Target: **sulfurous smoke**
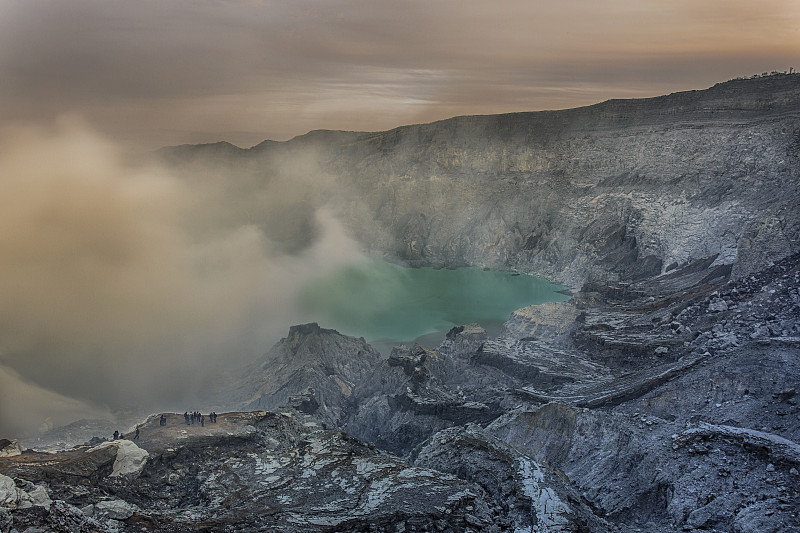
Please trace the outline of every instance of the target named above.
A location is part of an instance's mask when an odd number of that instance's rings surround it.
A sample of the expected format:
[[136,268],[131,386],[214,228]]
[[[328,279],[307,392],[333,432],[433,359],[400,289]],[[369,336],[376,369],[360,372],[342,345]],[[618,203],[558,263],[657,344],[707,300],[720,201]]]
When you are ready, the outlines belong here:
[[263,352],[301,318],[294,295],[306,282],[360,257],[357,247],[328,212],[310,208],[311,225],[300,244],[288,247],[269,235],[269,212],[279,210],[285,199],[298,198],[315,178],[312,165],[306,164],[295,187],[286,182],[261,184],[256,196],[251,186],[237,192],[219,171],[191,180],[176,177],[154,164],[130,164],[122,152],[72,117],[47,128],[19,126],[0,131],[0,413],[0,436],[11,436],[37,428],[54,417],[65,423],[82,415],[96,417],[111,410],[172,408],[182,410],[198,399],[220,374]]

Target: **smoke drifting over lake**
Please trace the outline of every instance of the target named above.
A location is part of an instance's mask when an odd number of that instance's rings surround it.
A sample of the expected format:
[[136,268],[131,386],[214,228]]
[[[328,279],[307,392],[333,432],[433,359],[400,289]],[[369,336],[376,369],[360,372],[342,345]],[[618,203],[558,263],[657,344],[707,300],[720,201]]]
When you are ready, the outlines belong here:
[[103,415],[109,409],[166,407],[181,408],[203,391],[220,371],[265,351],[298,318],[294,295],[302,284],[360,256],[356,246],[331,216],[308,207],[305,239],[291,247],[267,234],[269,217],[255,224],[249,211],[255,201],[266,214],[278,209],[285,197],[302,196],[302,189],[314,181],[313,165],[306,163],[294,187],[284,181],[262,186],[262,195],[254,198],[245,191],[231,191],[222,176],[198,176],[190,183],[153,164],[132,166],[118,149],[76,119],[61,119],[53,128],[13,127],[0,132],[0,310],[0,437],[39,427],[48,418]]

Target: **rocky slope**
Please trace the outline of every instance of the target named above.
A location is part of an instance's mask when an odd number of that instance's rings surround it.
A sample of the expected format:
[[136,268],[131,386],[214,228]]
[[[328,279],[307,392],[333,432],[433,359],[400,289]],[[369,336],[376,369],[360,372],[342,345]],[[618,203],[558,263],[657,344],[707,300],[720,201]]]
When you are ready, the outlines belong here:
[[410,465],[338,431],[324,431],[313,425],[300,423],[290,415],[262,412],[220,414],[216,423],[185,425],[181,415],[169,415],[166,426],[157,425],[155,418],[143,426],[136,443],[125,439],[54,454],[29,453],[4,461],[0,469],[0,531],[35,531],[149,531],[170,532],[211,531],[394,531],[404,526],[412,530],[464,531],[470,523],[476,527],[489,525],[490,513],[468,483],[450,475]]
[[800,235],[800,75],[727,82],[711,89],[637,101],[614,101],[571,111],[461,118],[374,134],[316,132],[286,143],[265,143],[245,151],[225,144],[175,149],[161,154],[189,174],[211,163],[233,175],[252,203],[261,201],[251,190],[322,171],[289,197],[293,215],[271,237],[293,251],[314,240],[313,210],[330,202],[366,248],[418,264],[507,266],[572,283],[570,301],[515,311],[495,339],[476,323],[454,328],[437,349],[398,345],[386,359],[364,342],[311,323],[299,326],[224,389],[234,411],[203,427],[185,424],[182,416],[169,414],[165,428],[148,419],[137,442],[97,443],[51,454],[23,451],[8,441],[0,458],[0,531],[97,531],[482,531],[579,532],[648,531],[794,532],[800,530]]
[[[489,340],[479,326],[455,328],[437,350],[401,346],[375,368],[373,376],[351,392],[352,408],[340,422],[347,431],[417,463],[455,474],[480,485],[489,498],[510,502],[524,492],[519,486],[498,497],[492,488],[527,460],[545,473],[550,468],[565,485],[550,482],[542,486],[558,496],[571,519],[549,530],[642,530],[793,531],[800,527],[800,411],[795,398],[800,387],[800,254],[794,254],[745,279],[730,280],[724,268],[701,265],[598,293],[589,285],[571,301],[549,306],[541,315],[523,309],[507,323],[504,336]],[[504,474],[489,474],[499,460],[448,449],[454,441],[483,453],[502,448]],[[549,317],[574,316],[570,328],[548,328]],[[502,516],[513,521],[513,505]]]

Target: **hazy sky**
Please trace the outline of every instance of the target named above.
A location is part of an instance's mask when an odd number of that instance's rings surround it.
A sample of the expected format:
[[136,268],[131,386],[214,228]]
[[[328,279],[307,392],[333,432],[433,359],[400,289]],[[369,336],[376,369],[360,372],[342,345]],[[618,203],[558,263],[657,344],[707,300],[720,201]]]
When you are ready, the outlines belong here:
[[247,147],[267,138],[281,140],[315,129],[379,130],[458,115],[574,107],[608,99],[658,95],[681,90],[700,89],[734,77],[800,66],[800,2],[794,0],[465,0],[0,0],[0,121],[50,121],[64,112],[78,114],[96,129],[130,148],[153,148],[161,145],[226,140]]

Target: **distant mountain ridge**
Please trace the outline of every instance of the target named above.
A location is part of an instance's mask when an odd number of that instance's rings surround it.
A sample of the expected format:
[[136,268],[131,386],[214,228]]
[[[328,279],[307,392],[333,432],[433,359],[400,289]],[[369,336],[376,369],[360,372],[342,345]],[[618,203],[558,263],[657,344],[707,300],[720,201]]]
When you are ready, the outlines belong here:
[[404,125],[380,132],[367,132],[321,129],[307,132],[286,141],[265,140],[248,148],[243,148],[226,141],[198,144],[187,144],[163,147],[157,152],[170,156],[186,151],[227,150],[234,152],[258,152],[288,144],[308,142],[348,142],[365,137],[382,136],[409,128],[437,127],[465,121],[497,121],[519,119],[527,120],[533,117],[563,116],[565,125],[573,117],[581,115],[593,115],[598,119],[654,119],[659,116],[673,117],[680,114],[685,118],[691,115],[708,116],[725,111],[752,112],[761,115],[765,112],[791,110],[796,102],[800,73],[785,74],[778,73],[759,77],[735,79],[718,83],[707,89],[681,91],[664,95],[644,98],[612,99],[586,106],[556,110],[527,111],[482,115],[461,115],[428,123]]

